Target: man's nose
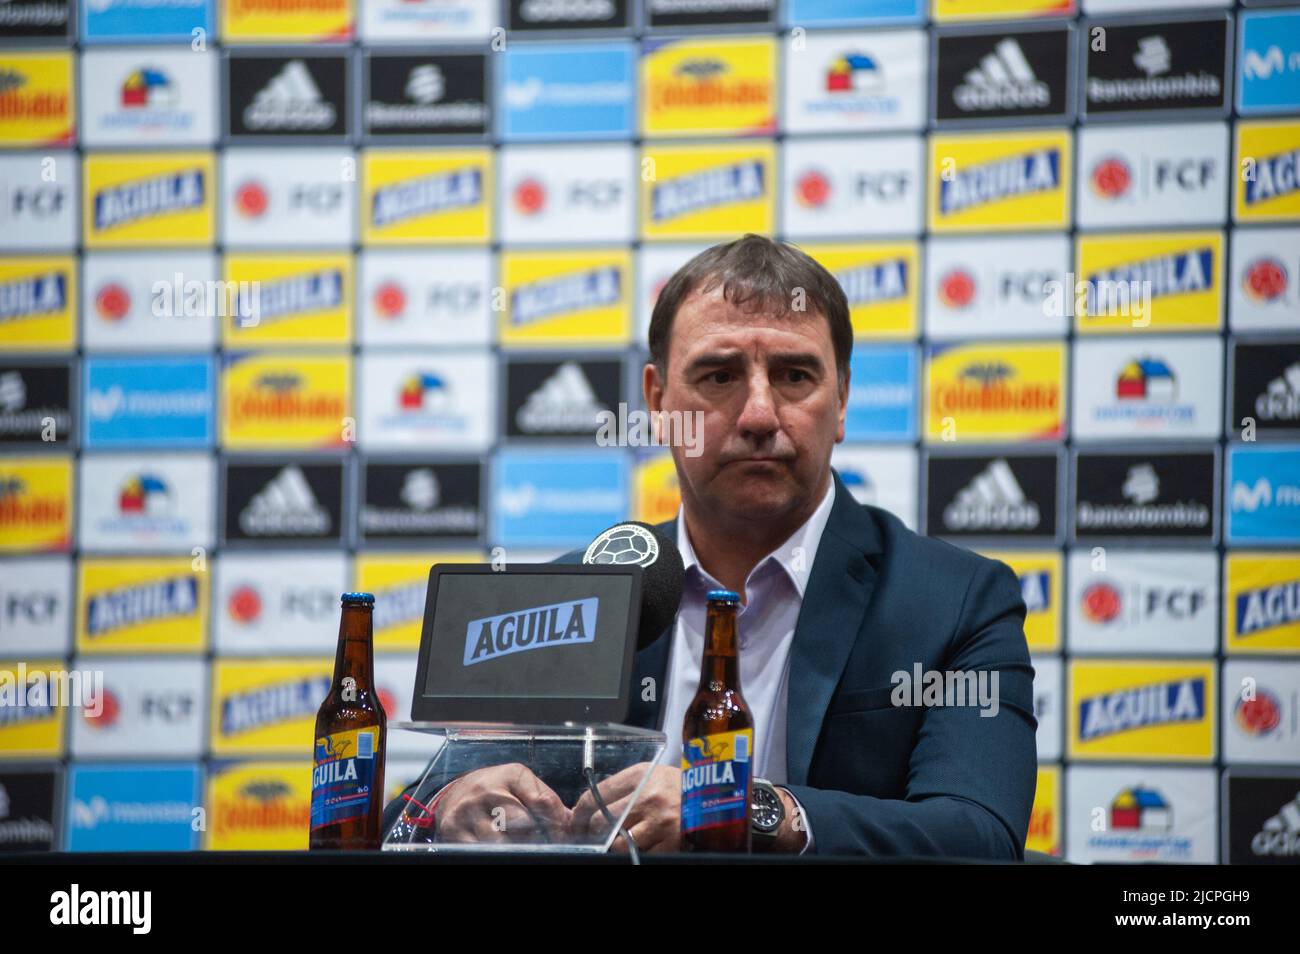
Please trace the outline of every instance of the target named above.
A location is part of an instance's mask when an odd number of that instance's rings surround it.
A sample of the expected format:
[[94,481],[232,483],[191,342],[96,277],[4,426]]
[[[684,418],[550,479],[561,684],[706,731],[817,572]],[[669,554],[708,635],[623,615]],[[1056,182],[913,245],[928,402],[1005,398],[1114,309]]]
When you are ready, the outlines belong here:
[[737,422],[738,429],[743,433],[758,438],[764,438],[775,432],[779,426],[773,392],[765,376],[756,376],[749,383],[745,403]]

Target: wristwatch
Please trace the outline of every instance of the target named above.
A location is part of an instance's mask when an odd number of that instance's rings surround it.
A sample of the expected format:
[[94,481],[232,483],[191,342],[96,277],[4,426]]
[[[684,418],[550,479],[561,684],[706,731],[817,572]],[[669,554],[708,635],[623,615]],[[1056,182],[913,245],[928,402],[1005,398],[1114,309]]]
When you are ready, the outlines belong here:
[[785,816],[784,802],[775,788],[768,780],[755,777],[752,781],[752,793],[750,819],[753,848],[758,851],[766,851],[776,843],[779,830]]

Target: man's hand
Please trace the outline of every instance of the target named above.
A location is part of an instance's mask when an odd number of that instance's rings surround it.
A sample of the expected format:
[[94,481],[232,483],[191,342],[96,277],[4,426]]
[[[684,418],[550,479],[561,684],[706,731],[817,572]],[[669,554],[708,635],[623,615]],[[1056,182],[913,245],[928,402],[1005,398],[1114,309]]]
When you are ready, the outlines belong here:
[[[678,851],[680,846],[681,771],[674,766],[654,765],[644,787],[623,824],[641,851]],[[611,814],[617,819],[647,768],[643,762],[623,770],[600,783],[597,788]],[[572,810],[570,825],[576,836],[605,834],[609,826],[590,792],[585,791]],[[627,851],[626,840],[620,837],[614,843],[614,850]]]
[[475,770],[450,782],[437,799],[435,812],[438,840],[457,843],[544,842],[554,841],[569,830],[570,813],[554,792],[523,764],[514,763]]

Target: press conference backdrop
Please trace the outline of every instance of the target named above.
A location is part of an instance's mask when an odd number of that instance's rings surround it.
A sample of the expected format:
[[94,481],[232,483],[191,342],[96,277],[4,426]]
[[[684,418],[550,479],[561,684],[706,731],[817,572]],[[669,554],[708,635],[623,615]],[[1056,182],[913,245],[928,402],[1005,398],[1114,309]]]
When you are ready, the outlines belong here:
[[[391,717],[408,714],[427,567],[436,560],[548,558],[628,515],[658,521],[676,512],[675,474],[663,449],[597,446],[595,414],[637,407],[648,312],[665,279],[696,250],[749,231],[795,240],[843,282],[856,334],[846,440],[833,459],[849,488],[920,530],[1005,559],[1022,579],[1035,664],[1040,770],[1029,847],[1081,861],[1296,862],[1300,819],[1300,8],[1193,0],[1029,0],[482,0],[8,0],[0,19],[0,690],[0,849],[305,848],[311,725],[330,673],[341,590],[374,592],[378,685]],[[34,672],[103,673],[103,710],[49,706]],[[419,769],[418,753],[395,733],[388,770],[393,790]],[[1106,301],[1102,288],[1148,281],[1149,302]]]

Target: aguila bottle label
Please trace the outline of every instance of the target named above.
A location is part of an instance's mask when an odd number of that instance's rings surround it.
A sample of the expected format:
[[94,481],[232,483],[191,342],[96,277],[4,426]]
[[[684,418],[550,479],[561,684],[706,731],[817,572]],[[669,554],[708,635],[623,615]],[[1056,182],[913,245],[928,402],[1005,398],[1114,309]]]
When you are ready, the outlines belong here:
[[685,833],[717,827],[743,820],[747,823],[747,794],[750,776],[753,729],[742,729],[689,739],[683,750],[682,767],[681,829]]
[[316,740],[312,782],[311,829],[362,818],[368,813],[376,766],[375,754],[379,736],[378,726],[330,734]]

